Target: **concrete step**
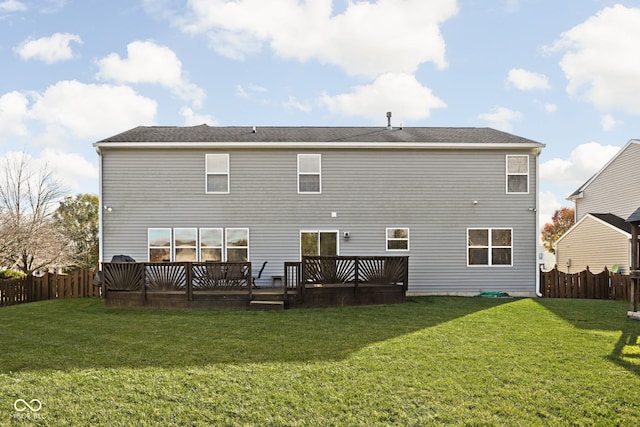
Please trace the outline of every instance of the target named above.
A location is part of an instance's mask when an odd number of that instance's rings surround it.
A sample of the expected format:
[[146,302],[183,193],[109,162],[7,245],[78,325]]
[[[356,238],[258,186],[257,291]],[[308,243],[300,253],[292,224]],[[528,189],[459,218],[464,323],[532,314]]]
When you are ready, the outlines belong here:
[[250,310],[284,310],[284,301],[260,300],[251,300],[250,303]]

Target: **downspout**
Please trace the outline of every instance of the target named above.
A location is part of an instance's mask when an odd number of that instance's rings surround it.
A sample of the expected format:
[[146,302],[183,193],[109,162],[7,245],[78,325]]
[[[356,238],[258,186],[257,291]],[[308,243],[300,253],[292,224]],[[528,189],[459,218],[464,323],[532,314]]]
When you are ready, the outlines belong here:
[[539,216],[539,157],[541,153],[541,148],[537,148],[536,159],[535,158],[536,188],[535,215],[535,228],[536,232],[535,245],[535,253],[536,261],[535,259],[536,273],[536,294],[539,298],[543,296],[540,289],[540,269],[538,261],[538,249],[540,237]]
[[99,186],[98,190],[99,202],[99,262],[99,270],[101,270],[103,259],[104,250],[103,245],[103,216],[104,212],[103,205],[102,173],[103,161],[100,148],[96,146],[96,151],[99,157],[98,167],[99,169]]

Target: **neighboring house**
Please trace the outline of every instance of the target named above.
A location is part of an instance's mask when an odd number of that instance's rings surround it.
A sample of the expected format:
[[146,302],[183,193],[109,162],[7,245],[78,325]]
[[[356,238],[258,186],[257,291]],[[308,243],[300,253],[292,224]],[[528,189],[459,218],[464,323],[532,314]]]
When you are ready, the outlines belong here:
[[600,273],[605,267],[611,271],[617,265],[619,272],[629,274],[631,226],[624,219],[612,214],[585,214],[569,231],[558,239],[556,246],[557,263],[559,270],[569,273],[576,273],[584,270],[588,267],[592,273]]
[[109,261],[114,254],[126,254],[139,261],[251,261],[257,267],[268,261],[261,280],[263,285],[270,285],[273,276],[282,276],[285,261],[299,261],[303,255],[409,256],[409,293],[475,295],[483,291],[498,291],[518,295],[532,295],[536,292],[538,267],[537,250],[538,157],[544,144],[489,128],[261,127],[138,127],[95,143],[100,159],[101,235],[101,260]]
[[606,268],[611,269],[617,265],[623,273],[628,273],[630,260],[630,227],[625,221],[640,205],[640,175],[636,172],[640,161],[640,140],[631,140],[598,172],[567,198],[575,203],[576,224],[556,242],[556,251],[558,267],[561,271],[572,273],[582,271],[588,266],[592,272],[597,273]]
[[539,268],[543,271],[550,271],[555,267],[556,263],[556,256],[547,250],[542,243],[539,243],[538,248],[538,262]]

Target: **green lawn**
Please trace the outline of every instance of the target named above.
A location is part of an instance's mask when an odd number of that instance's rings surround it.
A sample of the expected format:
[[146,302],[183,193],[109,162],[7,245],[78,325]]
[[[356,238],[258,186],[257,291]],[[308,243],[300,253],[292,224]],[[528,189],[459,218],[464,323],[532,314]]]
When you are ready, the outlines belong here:
[[[0,308],[0,425],[140,426],[145,425],[350,426],[396,425],[400,426],[451,425],[634,425],[640,424],[640,322],[626,320],[627,303],[611,301],[419,297],[402,305],[290,310],[278,312],[137,310],[105,308],[98,299],[58,300]],[[42,408],[35,413],[18,401],[19,411],[13,406],[17,399],[41,401]]]

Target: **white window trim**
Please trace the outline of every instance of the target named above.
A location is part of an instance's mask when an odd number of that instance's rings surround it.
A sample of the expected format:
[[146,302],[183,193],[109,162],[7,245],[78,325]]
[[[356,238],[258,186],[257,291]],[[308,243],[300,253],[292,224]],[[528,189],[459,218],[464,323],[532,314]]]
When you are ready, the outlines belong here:
[[[298,194],[322,194],[322,154],[310,154],[304,153],[306,154],[297,154],[297,190]],[[317,175],[319,178],[319,191],[315,192],[316,191],[300,191],[300,175]],[[300,170],[300,157],[305,156],[311,157],[312,155],[318,159],[318,165],[319,173],[302,173]]]
[[[205,194],[230,194],[230,165],[229,154],[215,153],[205,154]],[[227,187],[227,191],[222,192],[214,191],[208,191],[207,184],[209,174],[216,175],[223,175],[220,173],[216,173],[212,172],[210,173],[208,169],[208,160],[207,162],[209,156],[226,156],[226,165]]]
[[[223,238],[224,242],[223,259],[224,262],[228,262],[227,252],[230,247],[235,249],[246,248],[247,252],[247,262],[251,262],[250,251],[250,229],[246,227],[229,227],[224,229],[224,234]],[[228,246],[228,238],[229,230],[246,230],[247,236],[247,246]]]
[[[505,162],[505,188],[506,194],[529,194],[530,190],[530,168],[529,164],[530,160],[529,155],[523,154],[516,155],[506,155]],[[527,157],[527,173],[509,173],[509,157]],[[509,176],[527,176],[527,192],[509,192]]]
[[[385,230],[385,246],[387,252],[406,252],[410,251],[410,227],[387,227]],[[389,238],[388,235],[389,230],[396,230],[398,229],[407,230],[407,238]],[[407,249],[389,249],[389,241],[407,241]]]
[[[315,233],[319,235],[321,233],[336,233],[336,256],[340,256],[340,247],[339,230],[329,229],[301,229],[299,232],[298,246],[299,252],[299,260],[302,260],[302,233]],[[320,240],[318,238],[318,244],[320,244]],[[318,254],[319,252],[319,246],[318,248]]]
[[[466,246],[467,267],[476,268],[485,268],[490,267],[505,268],[513,267],[514,249],[514,237],[513,228],[507,227],[467,227],[465,238],[466,243],[465,248]],[[491,235],[493,230],[509,230],[511,234],[511,246],[491,246]],[[469,230],[489,230],[488,241],[488,246],[469,246]],[[511,248],[511,260],[510,264],[492,264],[492,248]],[[487,248],[488,252],[488,264],[470,264],[469,255],[469,248]]]
[[173,238],[173,228],[169,227],[148,227],[147,230],[147,262],[151,262],[150,257],[150,253],[151,249],[165,248],[166,247],[155,246],[151,246],[151,242],[149,240],[149,235],[151,230],[169,230],[170,235],[169,242],[170,244],[169,249],[169,253],[170,261],[173,261],[174,257]]
[[[173,227],[172,230],[172,239],[171,243],[172,247],[172,260],[176,261],[177,257],[177,250],[181,248],[188,249],[194,249],[196,256],[195,262],[198,262],[199,258],[199,252],[198,248],[199,242],[198,237],[199,239],[199,229],[195,227]],[[196,238],[195,246],[178,246],[176,240],[175,242],[176,236],[176,229],[194,230]]]
[[[225,253],[224,244],[225,246],[225,240],[224,229],[220,227],[202,227],[198,229],[198,248],[197,253],[198,261],[202,263],[202,249],[220,249],[221,253],[221,263],[224,259]],[[201,236],[202,230],[216,230],[220,231],[221,239],[220,246],[202,246],[201,244],[202,240]]]

